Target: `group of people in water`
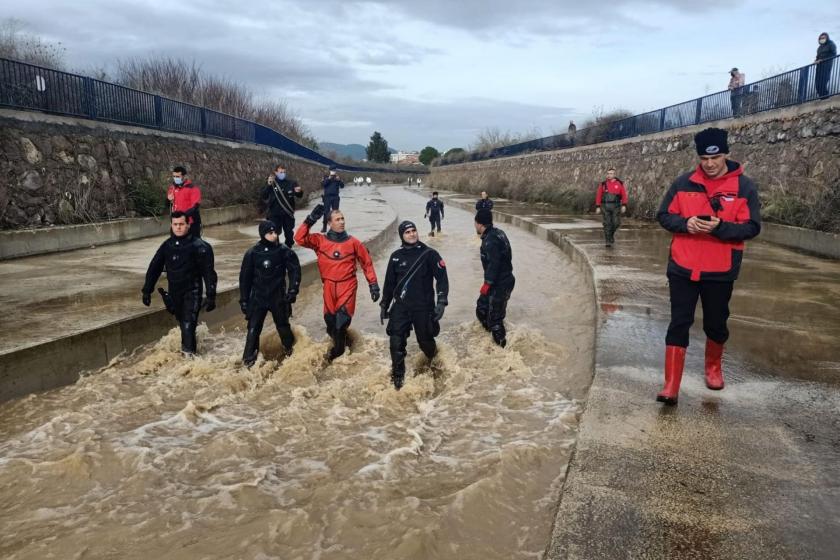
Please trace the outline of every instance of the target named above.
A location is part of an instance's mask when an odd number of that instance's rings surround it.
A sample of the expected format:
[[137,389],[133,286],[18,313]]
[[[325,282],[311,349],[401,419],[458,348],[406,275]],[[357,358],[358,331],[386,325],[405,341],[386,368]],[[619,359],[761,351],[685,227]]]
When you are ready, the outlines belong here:
[[[295,201],[304,195],[296,182],[287,177],[281,164],[267,182],[262,194],[268,219],[259,225],[260,241],[244,255],[240,275],[240,306],[249,323],[243,361],[248,367],[256,361],[264,318],[271,312],[286,354],[292,354],[295,339],[288,321],[300,287],[300,263],[291,248],[295,243],[315,251],[323,286],[323,315],[332,344],[327,356],[330,361],[346,352],[347,332],[356,308],[357,265],[361,265],[373,302],[381,301],[380,319],[387,323],[394,385],[398,390],[404,383],[407,338],[413,329],[421,350],[431,359],[437,354],[435,341],[448,300],[449,285],[443,256],[420,241],[416,224],[403,220],[398,229],[402,246],[390,256],[382,291],[366,246],[346,232],[345,216],[339,209],[341,189],[345,187],[334,169],[324,178],[322,199],[293,234]],[[728,334],[729,303],[742,261],[745,241],[758,235],[761,228],[760,206],[755,183],[743,174],[743,166],[729,159],[728,133],[723,129],[707,128],[693,138],[699,161],[695,169],[678,177],[665,194],[656,216],[662,227],[673,234],[667,270],[672,316],[667,331],[663,389],[656,399],[671,406],[677,402],[697,301],[703,304],[703,328],[706,335],[704,375],[708,389],[723,389],[722,357]],[[148,306],[160,274],[166,269],[170,290],[159,289],[167,309],[177,317],[182,333],[182,351],[190,355],[196,351],[195,329],[202,304],[208,312],[215,307],[217,278],[214,269],[212,247],[200,238],[199,194],[188,189],[198,189],[185,179],[186,169],[175,167],[169,197],[172,204],[171,236],[161,245],[150,263],[142,291],[143,303]],[[499,346],[506,346],[505,316],[507,303],[514,288],[511,246],[504,232],[493,225],[492,202],[485,192],[476,204],[475,229],[482,239],[480,254],[484,275],[476,305],[476,316]],[[611,168],[596,192],[596,210],[604,215],[605,244],[610,248],[629,199],[624,184]],[[433,236],[440,231],[445,208],[436,191],[425,205]],[[321,234],[310,230],[323,217]],[[278,241],[281,230],[286,236],[284,245]]]
[[[346,352],[348,330],[355,312],[358,286],[357,270],[360,265],[373,302],[379,302],[381,322],[386,323],[391,359],[391,378],[396,390],[404,385],[407,340],[412,330],[423,353],[431,360],[437,354],[436,339],[448,300],[449,285],[445,261],[438,252],[420,241],[416,224],[403,220],[397,229],[402,245],[389,257],[383,289],[379,285],[371,256],[362,242],[346,232],[346,219],[340,208],[340,191],[345,187],[334,168],[322,181],[322,198],[296,230],[294,220],[295,202],[304,196],[298,183],[288,176],[284,165],[278,165],[260,193],[267,219],[258,225],[259,241],[244,254],[239,275],[239,304],[248,326],[242,362],[250,368],[258,358],[260,337],[267,314],[272,315],[285,355],[291,355],[296,341],[289,320],[300,289],[301,266],[292,246],[296,243],[315,252],[323,289],[323,318],[332,344],[325,358],[330,362]],[[200,237],[200,191],[183,193],[183,189],[199,189],[183,180],[187,170],[180,166],[173,170],[173,183],[169,197],[172,204],[170,237],[162,243],[149,265],[141,297],[147,307],[161,274],[166,271],[169,290],[158,288],[167,310],[175,316],[181,331],[181,351],[188,356],[196,353],[196,329],[200,310],[212,311],[216,305],[217,278],[212,247]],[[482,239],[480,254],[484,275],[476,306],[476,317],[500,347],[506,345],[505,315],[507,303],[514,286],[511,246],[504,232],[493,226],[493,218],[485,193],[475,216],[475,229]],[[425,213],[439,233],[443,204],[434,192]],[[321,233],[311,230],[319,220],[323,220]]]

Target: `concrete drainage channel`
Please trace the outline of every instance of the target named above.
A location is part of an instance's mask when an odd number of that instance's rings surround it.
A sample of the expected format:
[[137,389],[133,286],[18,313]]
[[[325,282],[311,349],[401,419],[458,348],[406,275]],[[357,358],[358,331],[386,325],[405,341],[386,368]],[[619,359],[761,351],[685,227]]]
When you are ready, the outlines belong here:
[[[79,379],[81,372],[95,370],[106,365],[119,354],[157,340],[174,326],[171,316],[164,310],[144,312],[95,328],[40,344],[0,354],[0,402],[32,393],[74,383]],[[220,291],[217,295],[217,309],[201,317],[211,328],[241,313],[238,302],[238,286]],[[396,228],[396,216],[370,239],[362,240],[372,253],[382,250],[389,244]],[[302,265],[302,286],[315,281],[318,277],[316,260]]]

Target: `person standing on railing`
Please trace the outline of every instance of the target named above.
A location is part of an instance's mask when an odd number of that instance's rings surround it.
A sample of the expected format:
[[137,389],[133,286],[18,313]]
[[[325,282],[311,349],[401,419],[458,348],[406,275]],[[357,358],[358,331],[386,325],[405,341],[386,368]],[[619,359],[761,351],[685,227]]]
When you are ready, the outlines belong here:
[[266,219],[270,221],[284,233],[285,245],[290,248],[294,245],[295,208],[296,204],[295,198],[303,198],[303,190],[294,179],[288,177],[285,166],[280,164],[275,169],[273,174],[267,179],[267,183],[261,194],[261,202],[266,206]]
[[740,117],[742,106],[745,81],[745,75],[739,71],[737,67],[733,67],[730,71],[730,80],[728,85],[728,89],[730,92],[731,104],[733,117]]
[[492,200],[488,197],[488,193],[485,191],[480,192],[480,199],[476,203],[475,207],[476,211],[484,209],[488,210],[492,210],[494,204]]
[[817,50],[815,62],[817,64],[815,78],[815,87],[819,97],[823,100],[829,96],[828,83],[830,79],[833,66],[837,51],[835,43],[829,37],[828,33],[821,33],[819,36],[819,46]]
[[742,261],[746,241],[757,236],[761,229],[760,204],[755,183],[744,175],[740,163],[726,159],[729,152],[727,130],[708,128],[698,133],[694,139],[700,162],[696,169],[677,178],[667,192],[657,213],[657,218],[662,227],[673,233],[667,270],[671,307],[671,318],[666,337],[665,378],[664,388],[655,399],[669,405],[677,404],[678,396],[689,338],[689,330],[693,323],[697,300],[701,299],[703,311],[703,329],[707,337],[705,349],[705,381],[708,389],[723,390],[722,357],[725,343],[728,339],[727,320],[729,316],[729,303]]
[[610,168],[607,172],[606,180],[599,184],[596,195],[596,214],[602,213],[602,220],[606,247],[611,247],[615,241],[615,232],[620,228],[621,214],[625,213],[628,200],[627,192],[623,182],[616,177],[616,172],[614,168]]
[[329,175],[322,180],[323,195],[322,197],[324,208],[323,221],[321,233],[327,232],[327,222],[332,210],[338,210],[340,203],[340,191],[345,186],[337,174],[335,167],[330,167]]
[[567,136],[571,146],[574,147],[575,145],[576,130],[577,130],[575,123],[571,120],[568,129]]
[[170,202],[171,212],[182,212],[187,218],[190,228],[191,237],[197,238],[201,238],[201,219],[199,209],[201,201],[201,192],[199,187],[186,178],[187,172],[186,168],[182,166],[175,166],[172,171],[172,183],[168,189],[167,198]]

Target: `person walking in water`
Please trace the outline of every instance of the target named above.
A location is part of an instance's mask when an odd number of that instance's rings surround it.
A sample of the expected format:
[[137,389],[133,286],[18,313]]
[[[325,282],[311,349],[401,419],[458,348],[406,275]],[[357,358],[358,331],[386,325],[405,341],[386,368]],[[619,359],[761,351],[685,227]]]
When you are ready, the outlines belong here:
[[627,192],[623,182],[616,177],[615,168],[610,168],[607,172],[606,180],[599,184],[596,195],[596,214],[602,213],[603,219],[603,227],[606,247],[612,247],[615,241],[615,232],[620,228],[621,214],[625,213],[628,200]]
[[430,236],[434,237],[436,227],[439,234],[441,231],[441,222],[444,216],[444,207],[443,203],[438,196],[438,192],[434,191],[431,198],[427,203],[424,217],[430,220],[431,227]]
[[671,319],[666,335],[665,384],[655,399],[668,405],[677,404],[687,348],[689,344],[689,329],[693,323],[697,300],[701,299],[703,311],[703,329],[706,335],[705,356],[705,381],[708,389],[723,390],[722,356],[729,333],[727,326],[729,303],[742,260],[746,241],[757,236],[761,228],[760,207],[756,184],[744,174],[740,163],[727,159],[729,151],[727,130],[708,128],[696,134],[694,140],[700,163],[696,169],[677,178],[666,193],[657,213],[658,223],[673,234],[667,270],[671,305]]
[[393,384],[398,391],[403,386],[406,371],[405,364],[407,339],[413,329],[419,346],[428,359],[432,359],[436,353],[435,337],[440,331],[439,323],[448,303],[449,285],[445,262],[438,252],[419,241],[419,234],[414,222],[404,220],[397,229],[403,246],[391,254],[386,272],[380,315],[381,321],[388,319],[386,331],[388,335],[392,365],[391,374]]
[[347,234],[345,227],[345,218],[340,210],[333,210],[329,217],[329,231],[326,235],[310,232],[311,227],[320,219],[324,211],[324,205],[318,204],[298,228],[294,240],[302,246],[312,249],[316,252],[319,272],[324,286],[323,293],[324,304],[323,311],[328,335],[333,339],[333,345],[327,356],[329,362],[342,355],[346,348],[346,334],[355,311],[358,282],[356,278],[357,261],[360,265],[368,282],[371,298],[376,303],[380,297],[380,290],[371,258],[365,246],[356,238]]
[[491,332],[494,342],[502,347],[506,346],[506,331],[504,323],[507,304],[515,284],[515,278],[512,272],[512,250],[506,234],[500,229],[493,226],[492,211],[485,209],[477,211],[475,218],[475,228],[482,240],[480,254],[484,275],[484,279],[476,306],[476,316],[483,327]]
[[[245,347],[243,354],[243,364],[250,368],[256,361],[259,351],[260,337],[267,314],[271,313],[286,356],[291,355],[295,341],[289,321],[291,313],[291,305],[295,303],[301,280],[301,269],[297,255],[286,245],[279,243],[279,236],[276,225],[271,221],[262,221],[258,228],[260,240],[256,245],[246,251],[242,261],[239,278],[240,300],[240,307],[247,321],[247,333]],[[288,290],[286,286],[286,276],[288,276]]]
[[190,226],[184,213],[176,211],[171,214],[171,230],[170,237],[160,245],[148,267],[142,292],[142,303],[146,306],[150,306],[152,293],[163,271],[167,273],[168,291],[158,288],[168,311],[176,317],[181,331],[181,350],[186,355],[194,355],[197,351],[196,329],[200,310],[202,306],[202,290],[206,293],[205,309],[209,312],[216,308],[217,275],[214,269],[214,254],[211,246],[201,239],[193,236],[190,232]]
[[303,198],[303,190],[294,179],[288,177],[285,166],[281,164],[275,167],[274,173],[267,180],[267,184],[263,189],[261,195],[261,202],[266,206],[266,219],[274,223],[276,227],[282,229],[287,247],[291,248],[294,243],[295,210],[296,204],[295,199]]

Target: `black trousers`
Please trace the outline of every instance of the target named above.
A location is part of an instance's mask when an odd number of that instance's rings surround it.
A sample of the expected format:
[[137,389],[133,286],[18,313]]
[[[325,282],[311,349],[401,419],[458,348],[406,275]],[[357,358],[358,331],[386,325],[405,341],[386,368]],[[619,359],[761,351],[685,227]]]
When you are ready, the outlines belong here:
[[727,327],[727,321],[730,314],[729,303],[733,290],[734,282],[704,281],[695,282],[681,276],[668,275],[669,283],[671,307],[671,318],[666,337],[666,345],[689,347],[689,330],[693,323],[698,297],[701,301],[703,312],[703,328],[707,337],[715,342],[722,344],[728,340],[729,334]]
[[295,221],[294,217],[284,213],[279,214],[274,214],[269,216],[268,219],[274,223],[283,233],[285,238],[285,243],[290,249],[294,244],[294,231]]
[[490,291],[487,296],[479,296],[476,305],[476,316],[485,329],[489,330],[497,343],[505,339],[506,335],[506,330],[504,324],[506,313],[507,304],[515,285],[515,278],[511,277],[510,279],[492,286]]
[[607,203],[602,205],[602,220],[604,233],[606,241],[611,243],[614,242],[614,238],[615,232],[619,229],[621,221],[621,206]]
[[431,226],[431,231],[437,230],[439,233],[441,230],[441,215],[431,214],[429,218]]
[[196,329],[202,302],[201,292],[197,289],[193,289],[181,294],[170,294],[174,306],[175,316],[178,321],[181,334],[181,348],[182,352],[194,355],[197,351]]
[[829,89],[828,84],[831,76],[834,60],[830,58],[830,60],[818,63],[816,67],[815,80],[815,86],[818,96],[822,98],[829,96]]
[[436,345],[434,337],[437,333],[432,316],[432,309],[428,308],[411,309],[401,303],[395,303],[391,310],[386,332],[390,338],[390,348],[393,365],[405,362],[407,339],[413,328],[419,346],[426,356],[431,359],[436,353]]
[[259,341],[266,316],[270,312],[274,321],[277,331],[284,348],[288,351],[294,344],[294,338],[289,321],[289,311],[285,303],[280,303],[267,307],[257,307],[249,309],[248,322],[248,330],[243,358],[244,363],[253,363],[256,359],[259,352]]

